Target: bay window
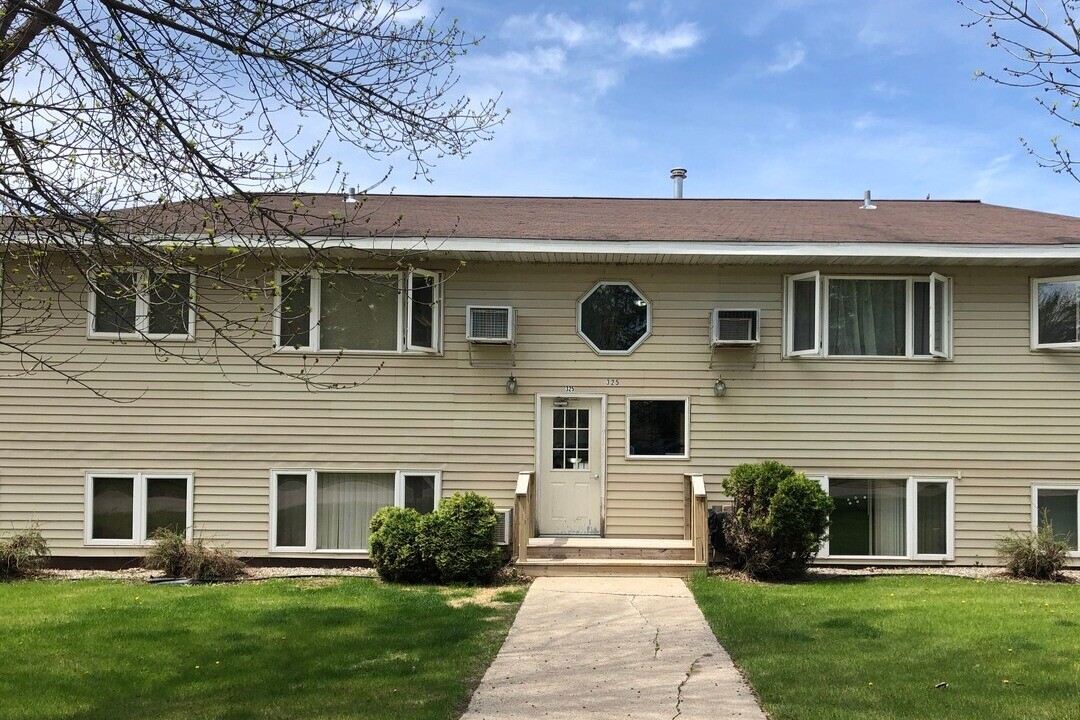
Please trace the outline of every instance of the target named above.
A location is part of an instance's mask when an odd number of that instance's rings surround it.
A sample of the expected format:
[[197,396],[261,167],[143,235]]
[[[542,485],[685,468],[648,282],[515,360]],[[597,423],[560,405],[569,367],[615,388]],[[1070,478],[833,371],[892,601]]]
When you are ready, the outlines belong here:
[[1031,349],[1071,349],[1080,348],[1080,276],[1033,279],[1031,289]]
[[849,478],[830,477],[819,479],[834,503],[828,538],[822,553],[822,557],[898,559],[951,559],[953,555],[953,480],[930,478]]
[[1032,509],[1032,530],[1037,531],[1047,525],[1051,527],[1056,539],[1066,543],[1071,555],[1080,557],[1080,485],[1037,485],[1033,488]]
[[88,337],[92,339],[114,339],[191,340],[194,336],[193,275],[185,272],[160,272],[143,268],[124,268],[126,269],[101,271],[89,277],[88,298]]
[[165,529],[180,533],[190,539],[192,534],[192,475],[188,474],[118,472],[114,473],[89,473],[86,478],[85,515],[85,543],[100,545],[137,545],[147,543],[156,530]]
[[295,275],[279,272],[277,276],[278,297],[274,319],[276,345],[281,350],[392,353],[415,352],[433,353],[438,351],[440,336],[440,279],[438,273],[415,270],[410,272],[384,271],[330,272]]
[[277,551],[310,552],[364,552],[368,551],[371,519],[380,508],[391,506],[412,508],[424,514],[433,511],[440,493],[441,475],[436,471],[395,471],[355,472],[304,470],[274,470],[271,480],[271,549]]
[[823,276],[816,271],[787,277],[784,318],[786,355],[790,357],[812,356],[816,357],[947,358],[951,350],[951,280],[935,273],[925,276]]

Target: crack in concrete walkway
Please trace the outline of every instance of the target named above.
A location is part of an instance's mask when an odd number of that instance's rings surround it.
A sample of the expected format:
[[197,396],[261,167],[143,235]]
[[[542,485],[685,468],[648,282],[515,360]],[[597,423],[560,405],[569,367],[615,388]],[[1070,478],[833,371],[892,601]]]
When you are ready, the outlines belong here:
[[633,718],[637,720],[766,719],[754,695],[711,631],[683,580],[664,578],[539,578],[533,583],[505,643],[477,689],[463,718],[467,720],[500,720]]

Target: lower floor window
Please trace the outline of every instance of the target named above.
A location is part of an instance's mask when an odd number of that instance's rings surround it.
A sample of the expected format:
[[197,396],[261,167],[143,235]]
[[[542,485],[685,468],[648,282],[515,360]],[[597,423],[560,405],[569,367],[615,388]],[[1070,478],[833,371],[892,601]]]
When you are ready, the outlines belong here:
[[143,544],[158,530],[167,529],[191,537],[192,478],[190,474],[143,473],[89,473],[86,482],[85,538],[87,544]]
[[835,504],[831,515],[827,551],[828,556],[920,558],[946,558],[952,555],[952,479],[887,479],[825,478],[821,480]]
[[283,470],[272,473],[272,548],[280,550],[359,552],[368,550],[371,519],[380,508],[388,506],[408,507],[426,514],[434,509],[440,490],[440,473],[419,471],[359,472],[335,472],[308,470]]
[[1075,553],[1080,551],[1080,497],[1080,486],[1036,486],[1033,506],[1034,512],[1033,525],[1036,530],[1047,526],[1051,527],[1056,539],[1066,543],[1070,550]]

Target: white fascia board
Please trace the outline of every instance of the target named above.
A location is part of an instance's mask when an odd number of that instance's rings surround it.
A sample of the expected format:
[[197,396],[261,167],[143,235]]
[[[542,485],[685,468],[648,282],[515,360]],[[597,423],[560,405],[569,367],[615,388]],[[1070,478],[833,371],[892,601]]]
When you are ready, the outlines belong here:
[[217,236],[211,243],[204,237],[192,234],[187,236],[142,236],[141,240],[201,245],[207,249],[236,247],[249,248],[261,244],[278,249],[331,248],[350,248],[369,251],[390,251],[433,254],[472,253],[558,255],[624,255],[713,256],[755,258],[908,258],[972,260],[1080,260],[1080,244],[1013,244],[796,242],[641,240],[626,241],[501,238],[347,237],[307,237],[301,240],[288,236],[248,236],[233,234]]

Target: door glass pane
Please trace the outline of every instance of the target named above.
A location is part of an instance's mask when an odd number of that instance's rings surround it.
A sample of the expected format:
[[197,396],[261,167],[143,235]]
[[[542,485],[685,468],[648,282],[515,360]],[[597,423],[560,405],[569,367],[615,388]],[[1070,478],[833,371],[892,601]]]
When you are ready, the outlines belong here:
[[830,495],[836,504],[830,520],[829,542],[831,555],[872,556],[906,556],[906,480],[830,480]]
[[171,273],[163,274],[153,273],[147,290],[149,334],[188,334],[189,307],[190,299],[190,275],[186,273]]
[[394,505],[395,473],[318,473],[316,531],[318,549],[367,550],[370,533],[370,522],[377,509]]
[[91,535],[93,539],[133,540],[134,477],[123,478],[92,478],[92,516]]
[[188,480],[184,478],[147,478],[146,517],[146,535],[148,539],[157,529],[166,529],[183,535],[187,528],[187,498]]
[[411,284],[410,303],[410,319],[411,341],[412,345],[423,348],[434,348],[435,289],[436,278],[430,276],[413,274],[410,280]]
[[629,455],[634,456],[681,456],[686,454],[685,432],[686,428],[686,402],[682,400],[631,400],[629,408]]
[[277,487],[276,530],[275,545],[281,547],[306,547],[306,520],[307,474],[278,474],[276,478]]
[[136,274],[129,272],[118,272],[96,277],[94,331],[104,333],[134,333],[136,329]]
[[860,356],[902,356],[906,354],[906,280],[878,279],[867,280],[831,279],[829,283],[829,354]]
[[306,276],[298,276],[282,280],[280,308],[280,347],[310,347],[310,305],[311,301],[310,278]]
[[1080,341],[1080,297],[1078,293],[1079,283],[1075,281],[1038,283],[1038,343],[1043,344],[1070,343]]
[[588,431],[590,410],[586,408],[580,409],[556,409],[553,414],[552,439],[554,448],[552,465],[553,469],[570,469],[585,470],[589,469],[590,440]]
[[405,475],[404,479],[405,507],[414,509],[423,514],[433,512],[435,505],[435,475]]
[[919,482],[917,486],[917,554],[945,555],[947,551],[947,516],[948,512],[947,501],[947,483]]
[[792,281],[792,312],[793,334],[792,351],[800,351],[813,350],[816,344],[816,329],[817,315],[816,298],[817,278],[812,278]]
[[931,351],[930,344],[930,290],[931,286],[928,281],[915,281],[913,288],[913,351],[914,355],[930,355]]
[[1038,524],[1042,528],[1047,521],[1052,527],[1056,538],[1067,543],[1072,551],[1078,550],[1078,491],[1067,489],[1039,489],[1038,494]]
[[344,349],[397,351],[398,347],[398,313],[399,305],[398,276],[394,274],[378,275],[350,275],[336,274],[322,277],[321,292],[320,347],[327,350]]

